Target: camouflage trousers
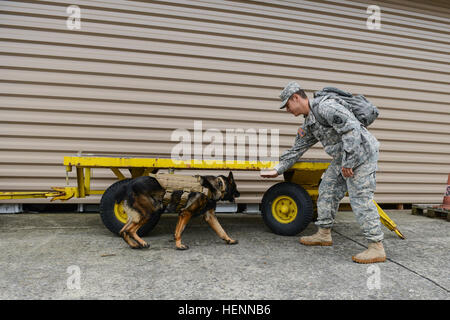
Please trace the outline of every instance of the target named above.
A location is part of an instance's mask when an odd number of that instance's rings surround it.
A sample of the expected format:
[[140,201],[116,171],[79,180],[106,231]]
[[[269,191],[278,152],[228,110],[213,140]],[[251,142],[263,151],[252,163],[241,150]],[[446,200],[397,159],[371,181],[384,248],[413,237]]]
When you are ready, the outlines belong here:
[[376,206],[373,202],[373,197],[376,187],[376,173],[378,157],[378,152],[365,162],[353,170],[353,177],[347,178],[343,177],[341,165],[333,161],[324,174],[319,189],[319,194],[317,202],[318,219],[316,225],[322,228],[331,228],[334,222],[335,216],[339,206],[339,202],[343,199],[347,191],[349,195],[351,207],[362,230],[363,234],[368,241],[375,242],[383,240],[384,235],[381,229],[381,224],[378,212]]

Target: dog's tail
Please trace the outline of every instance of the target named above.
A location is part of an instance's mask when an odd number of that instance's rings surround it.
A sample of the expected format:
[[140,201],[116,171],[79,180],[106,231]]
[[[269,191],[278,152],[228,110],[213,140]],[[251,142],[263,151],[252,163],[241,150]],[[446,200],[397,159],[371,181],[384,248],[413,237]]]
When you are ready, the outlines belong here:
[[130,189],[135,195],[147,194],[153,191],[155,191],[163,188],[161,186],[158,182],[154,177],[146,176],[142,176],[134,179]]
[[129,193],[128,191],[129,187],[129,183],[125,183],[119,187],[115,194],[115,203],[119,204],[127,198]]
[[161,185],[158,182],[155,178],[147,176],[143,176],[131,180],[127,183],[125,183],[117,189],[115,196],[116,204],[121,202],[126,199],[130,204],[133,202],[133,197],[138,196],[142,194],[147,194],[153,191],[162,189]]

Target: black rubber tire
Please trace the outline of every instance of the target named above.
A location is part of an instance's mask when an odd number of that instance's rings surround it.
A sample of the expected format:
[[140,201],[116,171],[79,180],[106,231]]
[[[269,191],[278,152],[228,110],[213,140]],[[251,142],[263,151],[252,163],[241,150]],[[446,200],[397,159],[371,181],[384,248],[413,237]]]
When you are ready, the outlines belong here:
[[[266,191],[263,197],[261,205],[262,216],[265,223],[271,231],[278,235],[291,236],[296,235],[305,229],[313,219],[313,202],[310,196],[304,188],[294,183],[286,182],[282,182],[273,186]],[[276,220],[272,212],[272,202],[278,197],[283,195],[288,196],[293,199],[297,207],[297,214],[294,220],[288,223],[282,223]]]
[[[120,231],[125,224],[116,218],[114,211],[115,201],[115,196],[118,189],[124,184],[130,181],[132,179],[125,179],[116,182],[107,188],[104,193],[101,199],[100,206],[100,215],[103,223],[109,231],[110,231],[118,236]],[[151,216],[150,220],[138,230],[137,234],[141,237],[147,235],[158,223],[162,212],[154,212]]]

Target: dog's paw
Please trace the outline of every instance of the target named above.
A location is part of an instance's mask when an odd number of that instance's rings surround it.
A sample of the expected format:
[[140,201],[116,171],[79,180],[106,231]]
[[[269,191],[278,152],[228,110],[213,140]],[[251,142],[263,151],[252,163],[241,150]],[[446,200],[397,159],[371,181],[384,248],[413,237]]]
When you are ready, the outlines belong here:
[[147,243],[143,243],[145,244],[141,244],[140,247],[141,248],[146,249],[150,247],[151,246]]
[[226,240],[226,243],[230,245],[238,244],[238,240],[229,239],[231,240]]
[[189,246],[182,244],[180,246],[176,246],[176,249],[179,250],[188,250],[189,248]]

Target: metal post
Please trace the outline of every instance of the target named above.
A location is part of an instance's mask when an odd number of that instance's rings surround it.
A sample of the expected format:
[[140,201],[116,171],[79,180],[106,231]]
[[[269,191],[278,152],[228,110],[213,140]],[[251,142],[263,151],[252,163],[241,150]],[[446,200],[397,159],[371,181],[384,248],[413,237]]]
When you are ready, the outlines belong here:
[[85,185],[84,183],[85,193],[88,195],[90,195],[90,191],[91,173],[91,168],[86,168],[84,169],[85,175]]
[[86,196],[85,189],[85,182],[84,171],[82,167],[78,167],[76,168],[77,174],[77,183],[79,196],[80,198],[84,198]]

